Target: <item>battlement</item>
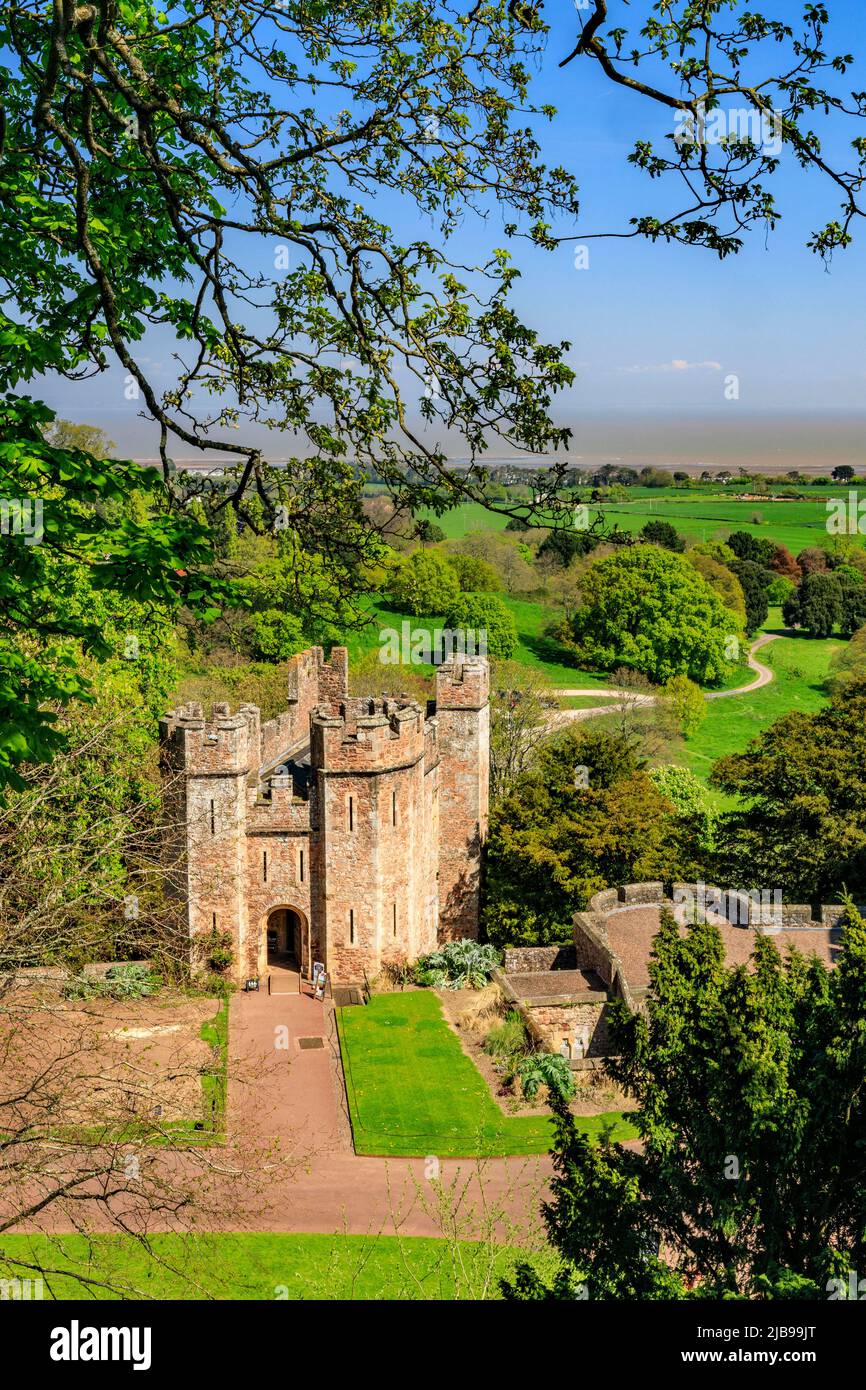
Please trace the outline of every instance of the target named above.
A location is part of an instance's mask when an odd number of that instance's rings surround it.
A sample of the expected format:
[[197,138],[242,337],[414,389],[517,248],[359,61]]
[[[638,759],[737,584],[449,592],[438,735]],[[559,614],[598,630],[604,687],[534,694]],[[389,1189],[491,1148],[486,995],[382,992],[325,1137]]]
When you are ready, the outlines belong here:
[[438,666],[436,676],[436,710],[453,709],[479,710],[488,704],[489,697],[489,666],[487,661],[481,658],[456,657]]
[[[328,771],[379,772],[410,764],[423,757],[425,752],[425,713],[417,703],[400,704],[386,713],[384,709],[376,711],[375,706],[385,701],[343,702],[345,713],[333,714],[328,706],[317,710],[311,718],[311,759],[313,766]],[[374,713],[357,713],[347,707],[351,704],[374,708]]]
[[247,812],[247,832],[309,832],[311,823],[310,802],[299,798],[294,794],[294,779],[290,776],[275,776],[270,779],[267,789],[250,788]]
[[192,702],[168,714],[160,720],[159,731],[164,765],[171,770],[193,776],[245,775],[258,766],[260,759],[260,712],[255,705],[242,705],[235,715],[230,715],[228,704],[214,703],[210,720],[205,718],[201,704]]
[[318,706],[344,700],[348,694],[348,653],[345,647],[334,647],[327,662],[322,647],[313,647],[292,657],[288,669],[286,707],[285,711],[262,725],[262,762],[266,767],[282,756],[287,750],[308,739],[310,715]]
[[198,964],[197,940],[216,929],[232,934],[235,981],[265,975],[274,961],[293,954],[308,979],[315,961],[324,962],[331,977],[348,981],[374,975],[387,963],[419,958],[444,940],[478,936],[481,849],[486,831],[489,749],[487,662],[456,658],[437,673],[437,701],[417,702],[406,695],[349,696],[347,652],[336,647],[327,662],[320,647],[296,655],[289,664],[285,710],[263,723],[258,707],[245,704],[234,713],[219,703],[206,715],[200,703],[186,703],[160,720],[161,760],[174,811],[173,830],[164,843],[176,893],[185,900],[192,963]]

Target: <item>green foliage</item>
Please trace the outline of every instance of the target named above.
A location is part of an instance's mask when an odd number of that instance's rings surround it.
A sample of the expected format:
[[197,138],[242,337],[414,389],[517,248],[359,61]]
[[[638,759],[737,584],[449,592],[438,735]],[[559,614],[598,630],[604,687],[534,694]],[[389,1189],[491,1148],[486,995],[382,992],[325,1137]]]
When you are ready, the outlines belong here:
[[461,589],[465,592],[498,592],[501,588],[500,579],[495,567],[479,556],[462,553],[448,555],[447,560],[455,572]]
[[442,614],[457,600],[460,592],[459,582],[454,570],[443,555],[434,551],[417,550],[408,556],[399,558],[393,566],[389,583],[391,595],[396,603],[414,615]]
[[417,521],[414,528],[414,535],[424,545],[437,543],[445,539],[445,533],[442,527],[425,518]]
[[420,958],[415,966],[415,978],[418,983],[432,988],[461,989],[465,988],[480,989],[487,983],[492,972],[500,962],[500,955],[492,946],[469,940],[458,940],[447,943],[436,951]]
[[718,818],[718,811],[702,782],[687,768],[668,764],[655,766],[649,769],[649,776],[654,785],[673,806],[681,822],[684,832],[688,829],[693,833],[698,850],[708,855],[715,849],[715,829]]
[[575,558],[590,554],[601,542],[601,536],[592,531],[586,530],[558,528],[551,531],[538,549],[538,558],[542,561],[546,560],[558,566],[567,567]]
[[[701,547],[693,547],[686,552],[686,557],[709,585],[720,597],[725,605],[735,614],[744,630],[746,626],[746,605],[742,587],[737,577],[727,564],[704,552]],[[728,559],[734,559],[732,552]]]
[[535,1100],[541,1087],[546,1087],[549,1094],[566,1102],[573,1096],[575,1089],[574,1077],[568,1062],[564,1057],[541,1051],[534,1051],[519,1061],[517,1068],[517,1074],[524,1097],[530,1101]]
[[196,941],[196,947],[199,965],[204,967],[215,976],[222,976],[234,965],[234,940],[231,931],[213,926],[208,933],[200,935]]
[[664,914],[651,959],[647,1013],[631,1015],[622,1003],[613,1011],[611,1077],[634,1098],[641,1146],[627,1150],[617,1144],[587,1146],[562,1105],[558,1105],[552,1200],[544,1209],[549,1238],[564,1263],[557,1286],[541,1289],[531,1275],[511,1296],[554,1297],[566,1278],[585,1283],[585,1297],[594,1298],[826,1298],[830,1280],[862,1268],[866,1249],[866,1193],[861,1178],[861,1153],[866,1140],[866,1059],[862,1022],[866,1005],[866,925],[850,904],[835,970],[793,954],[783,960],[772,939],[757,936],[751,967],[726,968],[721,934],[714,925],[696,925],[682,934],[670,914]]
[[465,593],[453,600],[445,611],[445,627],[452,631],[474,632],[477,651],[481,633],[486,633],[486,652],[489,657],[508,659],[514,654],[518,641],[517,628],[513,615],[498,596],[494,594]]
[[795,591],[795,585],[792,580],[777,574],[766,587],[767,602],[771,606],[783,607]]
[[767,619],[769,608],[768,590],[773,578],[768,570],[756,562],[749,560],[737,560],[731,563],[731,568],[739,581],[743,592],[746,610],[746,631],[750,636],[763,626]]
[[253,654],[256,660],[283,662],[309,645],[309,641],[304,633],[301,621],[292,614],[278,609],[267,609],[253,616]]
[[753,563],[764,569],[769,569],[775,557],[777,548],[776,543],[768,538],[757,537],[746,531],[735,531],[728,536],[727,545],[734,553],[738,560]]
[[863,768],[866,764],[866,677],[856,674],[834,695],[829,706],[814,714],[788,713],[751,742],[745,751],[722,758],[713,769],[710,783],[740,800],[740,808],[723,816],[719,826],[719,840],[728,882],[743,881],[782,888],[786,900],[797,902],[832,902],[845,885],[861,901],[866,900],[866,803],[863,796]]
[[645,879],[685,877],[692,860],[683,829],[669,800],[654,786],[627,738],[588,727],[576,727],[542,745],[530,770],[518,778],[512,791],[492,809],[487,845],[486,895],[483,918],[486,937],[497,947],[546,945],[570,940],[573,911],[583,908],[591,895],[604,887]]
[[128,635],[143,645],[186,603],[206,618],[218,611],[211,606],[224,594],[224,587],[200,573],[212,557],[206,530],[191,517],[171,508],[159,475],[127,461],[113,460],[110,467],[84,451],[52,446],[42,435],[53,419],[52,412],[31,400],[0,397],[0,496],[42,517],[32,543],[11,524],[0,533],[0,786],[23,787],[19,766],[48,760],[67,743],[57,712],[75,702],[93,699],[92,685],[82,671],[81,653],[101,663],[122,654]]
[[516,1071],[517,1060],[527,1052],[528,1046],[525,1024],[519,1011],[511,1008],[501,1022],[492,1026],[485,1037],[484,1049],[509,1077]]
[[[802,628],[813,638],[827,638],[841,622],[843,610],[842,586],[835,572],[815,572],[805,574],[799,589],[792,594],[784,605],[783,618],[786,624]],[[854,627],[861,625],[855,622]]]
[[663,688],[663,697],[667,702],[673,713],[681,733],[687,739],[697,732],[707,715],[708,709],[707,703],[699,687],[685,675],[678,675],[668,679]]
[[609,670],[622,663],[661,683],[680,673],[701,684],[717,682],[730,670],[731,662],[725,651],[727,639],[742,632],[736,618],[685,557],[662,551],[655,546],[637,546],[609,556],[593,565],[581,581],[582,604],[570,620],[571,641],[582,660]]
[[672,524],[663,520],[650,520],[643,527],[640,534],[645,542],[659,546],[670,551],[680,553],[685,550],[685,541]]

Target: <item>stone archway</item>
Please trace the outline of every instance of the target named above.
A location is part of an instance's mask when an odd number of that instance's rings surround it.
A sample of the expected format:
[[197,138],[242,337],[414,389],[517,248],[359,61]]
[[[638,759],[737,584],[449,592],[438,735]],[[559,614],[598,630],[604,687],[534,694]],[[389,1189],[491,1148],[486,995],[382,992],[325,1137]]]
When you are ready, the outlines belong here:
[[311,967],[310,958],[310,933],[308,919],[302,911],[290,905],[279,905],[268,910],[263,919],[261,956],[267,970],[279,969],[299,971],[303,977],[309,977]]

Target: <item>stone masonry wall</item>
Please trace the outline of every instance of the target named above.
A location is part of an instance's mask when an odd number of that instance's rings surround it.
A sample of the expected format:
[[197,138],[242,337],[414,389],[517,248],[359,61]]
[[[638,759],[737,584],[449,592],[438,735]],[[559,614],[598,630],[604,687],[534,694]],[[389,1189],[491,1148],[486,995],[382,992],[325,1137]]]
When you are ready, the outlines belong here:
[[[335,648],[328,663],[316,648],[293,659],[286,713],[261,725],[258,709],[246,705],[234,717],[221,705],[208,723],[197,705],[176,711],[160,722],[167,802],[176,823],[164,846],[171,888],[186,901],[191,943],[216,927],[233,933],[237,981],[267,972],[267,920],[276,909],[294,910],[301,920],[301,967],[307,974],[313,960],[323,960],[334,979],[353,982],[378,973],[383,965],[413,960],[452,936],[477,935],[481,844],[486,833],[489,744],[488,675],[486,662],[449,663],[437,673],[437,706],[426,712],[404,697],[369,701],[348,698],[346,650]],[[310,786],[273,771],[282,757],[309,744]]]
[[489,670],[486,661],[468,660],[445,662],[437,669],[436,710],[440,752],[439,857],[439,941],[478,936],[482,844],[487,835],[489,788]]
[[572,970],[578,967],[574,944],[539,947],[507,948],[504,952],[504,970],[509,975],[546,972],[556,970]]
[[522,1007],[526,1017],[531,1021],[546,1050],[564,1055],[563,1042],[568,1044],[568,1056],[573,1059],[603,1056],[608,1052],[608,1004],[604,1001],[555,1004],[542,1002],[535,1005],[523,1000]]

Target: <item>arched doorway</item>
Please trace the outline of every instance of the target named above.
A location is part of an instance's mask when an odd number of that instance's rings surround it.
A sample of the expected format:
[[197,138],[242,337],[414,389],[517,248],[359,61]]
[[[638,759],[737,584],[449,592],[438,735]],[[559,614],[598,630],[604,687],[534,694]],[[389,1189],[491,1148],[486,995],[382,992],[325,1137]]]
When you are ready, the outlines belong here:
[[287,907],[271,909],[265,920],[265,941],[266,961],[269,969],[284,969],[304,973],[308,970],[309,934],[305,917],[297,910]]

